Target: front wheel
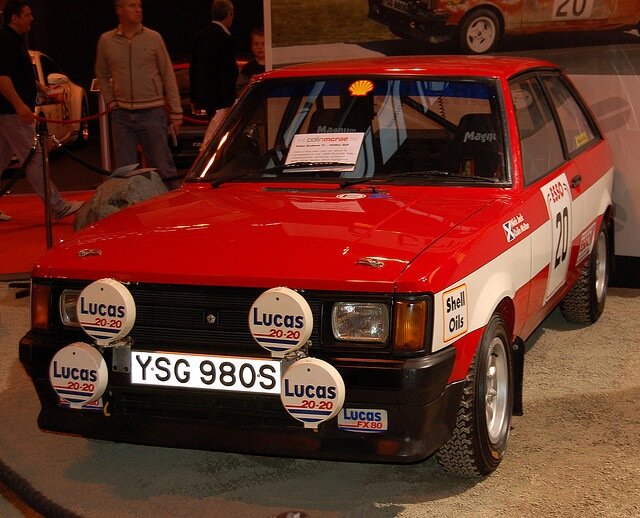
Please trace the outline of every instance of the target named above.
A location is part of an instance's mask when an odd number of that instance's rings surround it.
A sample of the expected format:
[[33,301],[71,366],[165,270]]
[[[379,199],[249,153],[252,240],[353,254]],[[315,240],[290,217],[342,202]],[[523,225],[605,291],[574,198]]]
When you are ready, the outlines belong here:
[[450,438],[436,453],[436,460],[446,471],[464,476],[484,476],[494,471],[500,463],[506,451],[511,421],[513,402],[513,383],[511,350],[506,325],[501,315],[496,313],[490,319],[464,382],[463,393],[458,410],[455,428]]
[[501,27],[500,22],[496,14],[490,10],[486,9],[480,9],[469,14],[462,22],[459,33],[461,50],[467,54],[481,54],[488,53],[496,47],[500,38],[501,32]]
[[609,246],[607,225],[603,223],[595,241],[588,264],[584,268],[575,284],[561,302],[560,308],[563,315],[568,322],[580,324],[592,324],[598,319],[604,310],[609,276]]

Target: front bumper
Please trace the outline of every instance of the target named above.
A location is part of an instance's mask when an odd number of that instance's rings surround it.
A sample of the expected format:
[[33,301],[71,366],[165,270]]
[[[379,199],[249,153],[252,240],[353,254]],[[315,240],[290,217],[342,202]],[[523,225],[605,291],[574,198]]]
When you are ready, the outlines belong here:
[[[346,390],[345,408],[384,409],[388,415],[388,429],[380,433],[353,432],[340,429],[335,418],[320,425],[317,430],[306,429],[286,412],[277,396],[254,395],[131,385],[127,374],[110,371],[108,387],[103,396],[104,410],[76,410],[61,406],[48,378],[49,364],[56,348],[48,345],[46,338],[30,332],[20,342],[20,358],[32,379],[42,405],[38,423],[42,429],[113,441],[220,451],[339,460],[393,462],[405,463],[422,460],[434,453],[449,437],[454,425],[463,383],[447,384],[455,359],[455,352],[453,348],[422,358],[383,364],[359,359],[326,359],[334,365],[344,379]],[[105,350],[105,360],[111,365],[110,350]]]
[[434,12],[429,10],[419,1],[400,1],[401,7],[397,9],[392,9],[386,6],[384,0],[369,0],[369,8],[368,17],[388,27],[395,34],[405,38],[429,41],[433,37],[444,37],[449,38],[454,34],[456,27],[447,23],[449,17],[447,13]]

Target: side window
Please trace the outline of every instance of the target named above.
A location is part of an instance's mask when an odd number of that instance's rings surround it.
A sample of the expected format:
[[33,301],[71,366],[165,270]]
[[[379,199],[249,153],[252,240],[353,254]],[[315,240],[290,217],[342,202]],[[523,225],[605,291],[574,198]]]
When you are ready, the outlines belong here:
[[523,170],[525,184],[530,184],[541,178],[555,169],[563,162],[564,156],[560,137],[550,107],[536,78],[530,78],[514,80],[511,84],[512,97],[515,108],[522,154]]
[[588,119],[580,106],[566,85],[559,76],[547,76],[542,79],[549,93],[559,117],[564,137],[569,153],[572,154],[596,140],[597,136]]

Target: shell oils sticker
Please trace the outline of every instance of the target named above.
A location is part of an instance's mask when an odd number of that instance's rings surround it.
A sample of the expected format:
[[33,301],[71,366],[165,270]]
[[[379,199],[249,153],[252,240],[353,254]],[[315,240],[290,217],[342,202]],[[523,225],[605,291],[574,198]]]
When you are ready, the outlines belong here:
[[578,264],[589,255],[592,249],[595,237],[595,223],[594,223],[581,234],[578,254],[576,264]]
[[507,242],[509,243],[515,240],[522,234],[528,230],[530,226],[522,214],[518,214],[502,225],[505,233]]
[[442,297],[443,311],[443,323],[444,327],[443,332],[444,342],[448,342],[466,333],[468,329],[468,322],[467,289],[466,284],[463,284],[443,293]]
[[302,295],[286,287],[277,287],[264,292],[256,299],[250,309],[249,316],[249,326],[252,336],[260,346],[269,351],[274,358],[282,358],[289,352],[295,351],[307,343],[311,335],[313,326],[313,315],[309,305]]
[[85,343],[77,342],[60,349],[52,358],[49,368],[49,379],[53,389],[57,394],[63,404],[68,404],[71,408],[80,409],[84,406],[99,400],[102,396],[107,386],[108,380],[108,368],[104,359],[98,350]]
[[84,288],[78,300],[77,313],[78,320],[84,331],[100,345],[106,345],[127,335],[132,328],[136,318],[136,308],[134,300],[128,289],[118,281],[106,278],[95,281]]
[[345,387],[343,379],[335,368],[325,361],[315,358],[305,358],[293,363],[286,371],[282,379],[281,392],[281,401],[286,411],[294,418],[302,422],[305,428],[317,428],[319,424],[336,416],[343,407],[345,396]]
[[380,433],[388,430],[388,418],[386,410],[378,409],[343,408],[338,415],[338,427],[345,431],[368,433]]

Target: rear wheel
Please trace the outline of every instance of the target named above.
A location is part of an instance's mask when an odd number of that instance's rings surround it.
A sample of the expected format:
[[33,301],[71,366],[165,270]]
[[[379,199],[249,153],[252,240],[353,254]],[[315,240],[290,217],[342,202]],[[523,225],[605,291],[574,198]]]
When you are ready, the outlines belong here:
[[588,264],[584,268],[576,283],[560,304],[561,311],[566,320],[572,323],[585,324],[591,324],[598,320],[604,309],[606,298],[609,274],[609,244],[607,227],[604,223],[598,233]]
[[470,13],[463,21],[460,27],[459,38],[460,36],[460,45],[463,52],[469,54],[483,54],[495,49],[500,38],[501,32],[501,27],[500,22],[497,16],[493,11],[486,9],[479,9]]
[[436,460],[446,471],[465,476],[481,476],[489,474],[497,468],[506,452],[513,406],[513,385],[511,352],[507,329],[502,316],[496,313],[491,317],[465,380],[462,397],[458,411],[456,425],[450,438],[436,453]]

